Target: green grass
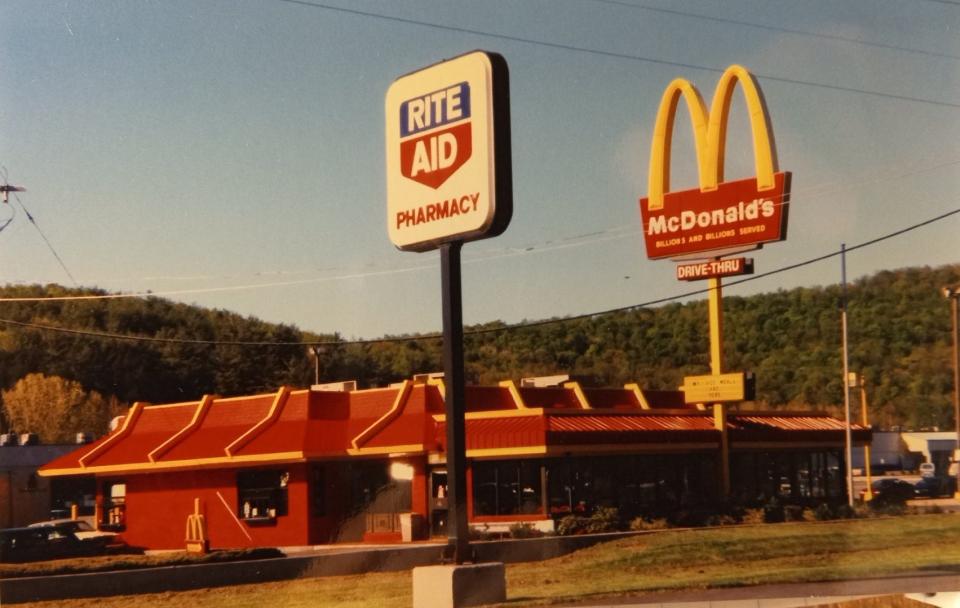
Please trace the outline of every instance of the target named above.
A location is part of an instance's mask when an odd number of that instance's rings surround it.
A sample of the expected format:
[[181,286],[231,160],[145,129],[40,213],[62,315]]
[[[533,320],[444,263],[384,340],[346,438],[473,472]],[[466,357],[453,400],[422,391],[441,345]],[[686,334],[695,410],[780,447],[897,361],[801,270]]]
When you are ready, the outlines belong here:
[[[508,604],[515,606],[540,605],[664,590],[751,585],[764,583],[824,581],[889,575],[928,569],[957,570],[960,563],[960,515],[945,514],[823,523],[803,523],[657,532],[610,542],[548,561],[507,566]],[[375,573],[355,576],[319,578],[162,594],[41,603],[34,606],[159,608],[187,605],[257,607],[265,605],[344,608],[410,606],[412,581],[409,573]]]

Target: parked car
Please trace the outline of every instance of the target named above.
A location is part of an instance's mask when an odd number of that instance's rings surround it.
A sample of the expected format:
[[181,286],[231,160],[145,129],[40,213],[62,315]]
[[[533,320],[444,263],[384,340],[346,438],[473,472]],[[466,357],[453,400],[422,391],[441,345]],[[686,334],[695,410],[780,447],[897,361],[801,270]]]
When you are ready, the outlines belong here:
[[930,477],[934,476],[936,472],[936,468],[934,464],[925,462],[919,465],[919,471],[922,477]]
[[913,484],[897,478],[883,478],[874,481],[871,485],[871,489],[874,503],[902,503],[915,497],[916,493]]
[[110,543],[111,537],[105,536],[83,539],[78,538],[73,529],[73,524],[58,524],[6,529],[0,531],[0,562],[21,562],[56,559],[100,554],[106,552],[106,546]]
[[82,540],[103,537],[111,539],[117,535],[115,532],[96,530],[88,521],[80,519],[76,520],[65,518],[32,523],[27,527],[37,527],[60,526],[73,532],[76,537]]
[[956,477],[933,476],[929,477],[924,477],[914,485],[915,492],[917,496],[931,497],[931,498],[945,495],[951,496],[957,491],[957,481]]

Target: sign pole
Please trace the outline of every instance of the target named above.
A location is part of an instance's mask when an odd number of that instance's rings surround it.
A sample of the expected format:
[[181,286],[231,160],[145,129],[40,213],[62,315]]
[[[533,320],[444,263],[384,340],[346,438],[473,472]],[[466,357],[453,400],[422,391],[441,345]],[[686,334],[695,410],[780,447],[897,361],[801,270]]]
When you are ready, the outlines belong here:
[[723,321],[722,308],[722,292],[721,279],[718,277],[709,279],[709,316],[710,338],[711,372],[714,375],[719,375],[723,373],[722,348]]
[[470,560],[469,529],[467,520],[466,497],[465,394],[462,303],[461,258],[462,241],[455,241],[440,245],[441,265],[442,300],[446,427],[447,441],[446,452],[448,476],[448,542],[447,551],[452,552],[453,563],[460,564]]
[[[723,360],[722,351],[723,318],[722,311],[722,289],[720,277],[711,277],[709,281],[709,318],[710,340],[711,373],[714,377],[722,375]],[[720,490],[722,498],[726,499],[730,493],[729,448],[729,438],[726,421],[726,404],[716,402],[713,406],[714,412],[714,423],[721,434],[720,457]]]

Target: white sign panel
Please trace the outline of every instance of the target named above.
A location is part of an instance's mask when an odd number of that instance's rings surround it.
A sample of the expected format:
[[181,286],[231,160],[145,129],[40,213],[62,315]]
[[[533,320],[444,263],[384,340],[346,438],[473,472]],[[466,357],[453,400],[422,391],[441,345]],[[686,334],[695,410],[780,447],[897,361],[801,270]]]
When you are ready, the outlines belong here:
[[512,213],[507,69],[505,61],[499,55],[477,51],[429,67],[397,79],[388,89],[385,102],[386,122],[387,220],[390,239],[400,249],[418,251],[431,249],[444,242],[474,240],[500,234],[506,227]]

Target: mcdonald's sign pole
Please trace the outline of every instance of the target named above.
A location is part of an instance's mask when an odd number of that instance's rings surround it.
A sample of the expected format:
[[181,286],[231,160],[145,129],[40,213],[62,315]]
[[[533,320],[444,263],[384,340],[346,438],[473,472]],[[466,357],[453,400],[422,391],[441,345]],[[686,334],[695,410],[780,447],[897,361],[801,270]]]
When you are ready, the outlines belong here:
[[[734,64],[724,72],[717,85],[709,111],[699,91],[687,79],[677,78],[668,85],[660,102],[652,139],[647,196],[639,201],[648,259],[700,260],[678,267],[678,279],[709,279],[710,368],[715,385],[707,388],[707,394],[715,394],[714,408],[716,425],[721,434],[721,484],[724,495],[729,494],[729,454],[724,403],[753,398],[745,383],[746,373],[726,374],[723,370],[722,334],[723,326],[721,277],[752,272],[753,261],[727,257],[760,248],[766,243],[785,240],[786,234],[791,173],[779,171],[768,112],[760,88],[752,75],[743,67]],[[747,106],[753,143],[756,175],[746,179],[724,182],[724,165],[728,118],[733,93],[739,83]],[[670,167],[673,131],[677,107],[681,99],[686,103],[691,117],[700,187],[682,191],[670,192]],[[703,398],[705,381],[703,376],[685,378],[685,387],[698,388],[685,392],[691,400]]]

